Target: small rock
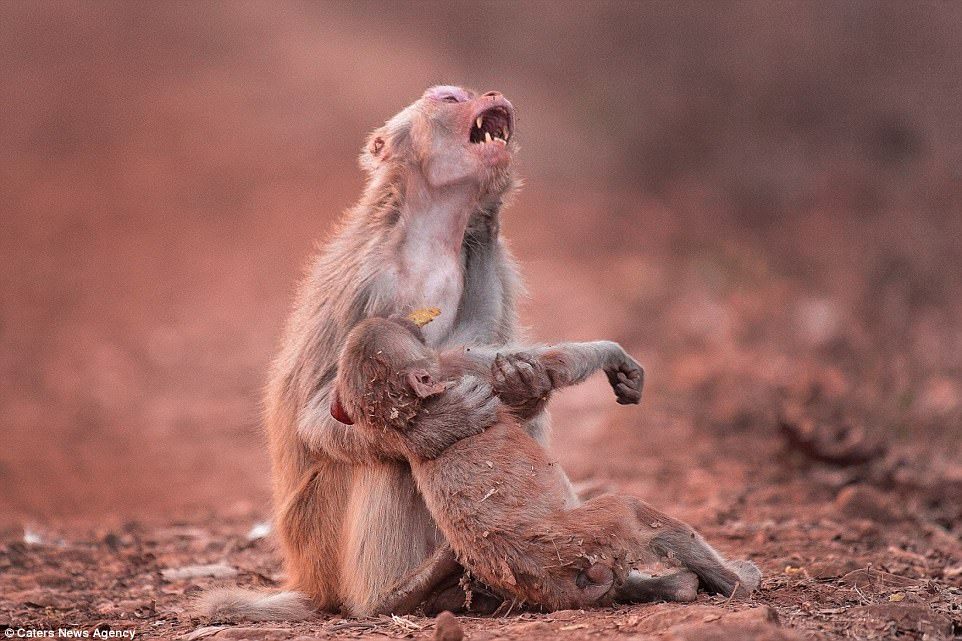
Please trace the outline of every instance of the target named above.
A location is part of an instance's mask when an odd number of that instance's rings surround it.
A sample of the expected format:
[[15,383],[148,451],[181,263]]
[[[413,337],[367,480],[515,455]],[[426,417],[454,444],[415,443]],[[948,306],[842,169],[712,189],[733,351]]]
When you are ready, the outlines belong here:
[[916,408],[921,412],[938,416],[946,415],[956,410],[962,402],[962,394],[958,383],[950,378],[942,377],[936,377],[928,381],[921,393]]
[[826,559],[828,560],[814,562],[806,568],[810,577],[817,580],[826,580],[835,579],[843,576],[860,568],[859,564],[850,559]]
[[878,538],[881,533],[881,525],[876,521],[867,519],[857,518],[850,521],[850,531],[840,537],[840,540],[851,542],[863,542],[872,540]]
[[662,637],[666,641],[730,641],[735,638],[741,641],[802,641],[806,638],[797,632],[784,629],[772,624],[764,623],[733,623],[714,622],[708,623],[682,625],[671,629],[666,637]]
[[852,617],[866,616],[871,619],[878,619],[895,624],[899,629],[919,633],[921,638],[934,638],[951,637],[953,626],[952,622],[944,616],[935,612],[928,606],[924,604],[908,604],[903,603],[886,603],[856,607],[848,610]]
[[227,629],[228,626],[207,626],[203,627],[199,627],[185,637],[184,636],[184,641],[196,641],[213,635],[223,630]]
[[780,431],[790,449],[796,451],[813,460],[841,467],[861,465],[882,457],[887,450],[886,445],[862,429],[850,426],[825,423],[820,423],[804,415],[804,410],[790,410],[785,419],[780,422]]
[[230,627],[219,631],[209,638],[219,640],[223,639],[237,641],[287,641],[291,635],[291,630],[287,628]]
[[238,570],[235,568],[226,564],[221,563],[217,564],[197,565],[186,566],[178,568],[169,568],[161,571],[162,577],[167,581],[173,581],[197,578],[198,577],[229,578],[238,575]]
[[779,621],[778,615],[774,608],[766,605],[728,613],[721,617],[721,624],[773,624],[777,625]]
[[248,540],[252,541],[261,539],[267,537],[272,531],[272,526],[270,522],[262,521],[264,522],[258,522],[253,525],[247,534]]
[[[661,634],[667,629],[680,625],[703,621],[707,618],[714,617],[721,618],[729,612],[720,607],[696,604],[683,607],[671,607],[675,604],[655,604],[640,614],[634,625],[634,632],[641,634]],[[712,624],[718,623],[716,619]]]
[[868,486],[856,485],[843,489],[836,497],[835,506],[840,512],[850,517],[872,520],[878,523],[889,523],[900,520],[902,516],[892,500],[886,495]]
[[572,610],[561,610],[550,613],[550,618],[555,621],[571,621],[584,616],[584,610]]
[[435,618],[435,632],[434,639],[437,641],[462,641],[464,637],[463,630],[457,618],[450,611],[443,611]]
[[39,572],[34,575],[34,581],[38,586],[48,588],[61,588],[70,586],[73,578],[65,574],[54,572]]
[[[543,620],[539,621],[532,621],[512,624],[510,628],[514,638],[521,639],[549,639],[556,638],[558,630],[564,630],[573,624],[557,626],[551,624],[546,621]],[[505,637],[496,637],[500,639]]]
[[40,589],[18,592],[14,592],[4,595],[8,600],[25,605],[32,608],[55,608],[62,605],[61,600],[57,595],[48,589]]
[[[659,616],[658,627],[649,629],[658,634],[664,634],[667,627],[666,641],[730,641],[734,639],[749,641],[800,641],[804,638],[796,633],[778,627],[778,616],[775,610],[767,605],[733,612],[716,607],[706,606],[693,606],[672,611],[675,620]],[[650,621],[655,622],[653,616]]]
[[42,545],[44,542],[43,536],[37,531],[28,527],[24,527],[23,540],[27,545]]
[[863,568],[848,573],[841,577],[839,581],[843,584],[858,587],[863,589],[874,588],[882,589],[894,587],[911,587],[920,585],[922,581],[870,568]]

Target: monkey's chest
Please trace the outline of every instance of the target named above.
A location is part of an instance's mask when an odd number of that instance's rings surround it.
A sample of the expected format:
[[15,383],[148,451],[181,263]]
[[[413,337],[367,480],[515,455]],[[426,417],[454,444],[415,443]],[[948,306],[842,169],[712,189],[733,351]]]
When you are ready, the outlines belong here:
[[406,261],[397,272],[398,298],[402,312],[427,307],[438,307],[442,313],[430,323],[423,328],[423,334],[430,345],[438,345],[453,328],[464,287],[464,276],[459,257],[425,254],[412,261]]

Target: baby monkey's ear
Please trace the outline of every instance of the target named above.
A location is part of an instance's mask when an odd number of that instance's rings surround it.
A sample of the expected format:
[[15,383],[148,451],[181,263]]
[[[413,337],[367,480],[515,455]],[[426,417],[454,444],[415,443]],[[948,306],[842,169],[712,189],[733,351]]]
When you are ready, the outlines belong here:
[[437,395],[445,391],[446,387],[443,383],[437,383],[426,369],[422,368],[409,369],[406,377],[408,384],[414,392],[419,398],[424,399]]
[[353,425],[354,422],[341,404],[338,391],[335,386],[332,391],[330,412],[333,418],[346,425]]

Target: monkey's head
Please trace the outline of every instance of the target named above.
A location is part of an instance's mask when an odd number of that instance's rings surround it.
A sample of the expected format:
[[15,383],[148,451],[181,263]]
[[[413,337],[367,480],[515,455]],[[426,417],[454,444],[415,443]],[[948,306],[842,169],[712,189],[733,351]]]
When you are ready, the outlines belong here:
[[421,402],[446,390],[446,385],[435,378],[438,369],[436,355],[425,343],[419,326],[406,317],[368,318],[361,322],[351,331],[342,350],[338,366],[338,372],[331,398],[331,415],[342,423],[353,425],[359,418],[364,427],[390,428],[403,430],[420,409]]
[[493,91],[478,95],[469,90],[454,86],[435,86],[427,90],[422,97],[389,120],[386,124],[372,133],[361,156],[361,164],[373,177],[397,167],[398,162],[406,168],[420,171],[429,185],[435,189],[459,184],[476,184],[483,194],[498,196],[509,190],[513,184],[510,168],[512,157],[517,150],[514,134],[515,121],[514,108],[499,92]]

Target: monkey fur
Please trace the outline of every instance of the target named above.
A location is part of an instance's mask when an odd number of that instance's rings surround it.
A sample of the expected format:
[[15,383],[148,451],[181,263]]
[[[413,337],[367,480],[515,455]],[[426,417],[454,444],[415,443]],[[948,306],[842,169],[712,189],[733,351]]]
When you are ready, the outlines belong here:
[[[659,599],[682,601],[694,600],[699,581],[711,592],[748,594],[758,586],[761,574],[750,561],[727,562],[692,528],[633,497],[617,495],[599,496],[580,505],[572,503],[566,478],[509,407],[499,406],[495,423],[482,432],[440,448],[435,434],[418,423],[434,415],[449,393],[460,394],[465,387],[492,395],[518,382],[504,372],[522,365],[530,377],[547,379],[551,390],[579,383],[599,369],[605,371],[620,403],[639,403],[644,370],[614,342],[567,343],[502,354],[490,349],[454,349],[439,352],[425,344],[420,328],[403,318],[372,318],[360,323],[348,338],[341,357],[332,412],[350,420],[355,428],[382,442],[385,449],[405,456],[428,508],[458,562],[501,596],[552,610]],[[660,577],[648,577],[634,568],[656,562],[680,566],[677,571]],[[404,587],[393,592],[394,605],[412,606],[412,593]]]
[[[200,595],[193,611],[212,619],[305,618],[313,608],[363,617],[381,609],[390,589],[406,577],[423,577],[422,567],[443,541],[415,485],[407,462],[382,448],[382,443],[336,421],[329,414],[331,384],[337,374],[337,358],[350,330],[364,318],[406,312],[435,303],[450,311],[424,330],[430,346],[503,346],[519,340],[515,301],[521,287],[516,266],[500,235],[501,208],[515,187],[511,160],[517,149],[514,108],[499,92],[479,94],[454,86],[433,87],[371,134],[359,160],[368,177],[363,194],[315,259],[302,282],[265,390],[265,423],[271,457],[275,529],[287,577],[284,614],[263,606],[264,591],[235,589]],[[449,445],[497,421],[496,406],[485,395],[467,388],[449,396],[447,408],[438,407],[439,445]],[[527,408],[525,428],[538,442],[545,443],[548,417],[538,410],[539,389],[523,390],[516,403]]]

